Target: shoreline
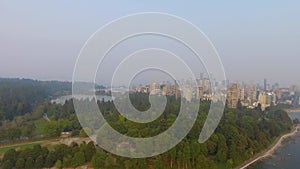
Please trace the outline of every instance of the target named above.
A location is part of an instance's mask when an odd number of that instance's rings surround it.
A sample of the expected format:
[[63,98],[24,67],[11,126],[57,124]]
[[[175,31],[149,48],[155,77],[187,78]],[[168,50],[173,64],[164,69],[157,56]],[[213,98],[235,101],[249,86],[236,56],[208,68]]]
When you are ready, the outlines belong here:
[[296,134],[300,128],[300,126],[294,126],[293,130],[291,132],[284,134],[279,138],[275,140],[275,141],[271,146],[261,153],[260,153],[254,157],[244,162],[244,163],[234,169],[245,169],[256,162],[273,155],[273,154],[281,145],[283,141],[287,138],[292,136]]
[[300,113],[300,108],[292,108],[288,109],[282,109],[288,113]]

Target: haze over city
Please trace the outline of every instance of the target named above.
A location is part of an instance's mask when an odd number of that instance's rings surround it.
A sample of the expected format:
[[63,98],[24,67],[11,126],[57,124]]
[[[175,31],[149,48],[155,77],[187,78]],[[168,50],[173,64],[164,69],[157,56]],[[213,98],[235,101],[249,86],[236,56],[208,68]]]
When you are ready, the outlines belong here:
[[120,1],[108,2],[93,1],[88,4],[84,2],[65,1],[58,4],[52,1],[44,2],[30,0],[22,2],[6,1],[0,1],[0,59],[0,77],[9,77],[30,78],[44,80],[64,80],[71,81],[75,62],[81,48],[87,39],[97,30],[105,24],[120,17],[134,13],[151,11],[169,13],[186,19],[200,28],[210,39],[216,48],[224,65],[226,76],[232,81],[251,81],[262,84],[265,77],[272,84],[277,82],[281,85],[300,84],[299,79],[295,80],[299,73],[300,53],[300,23],[296,20],[300,19],[300,1],[271,1],[241,2],[235,1],[235,3],[210,1],[206,2],[160,1],[143,2],[139,1],[126,2]]

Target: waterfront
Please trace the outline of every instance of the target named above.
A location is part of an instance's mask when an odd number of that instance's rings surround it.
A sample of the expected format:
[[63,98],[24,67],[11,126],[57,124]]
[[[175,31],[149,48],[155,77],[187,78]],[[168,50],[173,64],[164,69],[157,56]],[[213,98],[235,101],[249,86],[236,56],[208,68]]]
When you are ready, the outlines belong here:
[[[300,157],[300,131],[293,136],[284,140],[281,146],[275,151],[273,155],[248,167],[250,169],[287,169],[298,168],[299,161]],[[289,113],[289,114],[292,119],[296,118],[300,119],[300,113]]]

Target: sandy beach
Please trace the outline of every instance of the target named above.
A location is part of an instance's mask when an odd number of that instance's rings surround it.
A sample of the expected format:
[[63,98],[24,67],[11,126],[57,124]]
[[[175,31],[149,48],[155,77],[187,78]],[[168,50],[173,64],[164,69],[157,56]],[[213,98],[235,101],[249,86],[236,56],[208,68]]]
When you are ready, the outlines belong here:
[[296,126],[292,131],[288,133],[283,135],[274,142],[268,149],[252,158],[253,159],[248,160],[241,165],[235,168],[238,169],[245,169],[251,165],[256,162],[272,155],[275,151],[276,150],[280,147],[283,141],[287,138],[292,136],[296,134],[300,128],[300,126]]

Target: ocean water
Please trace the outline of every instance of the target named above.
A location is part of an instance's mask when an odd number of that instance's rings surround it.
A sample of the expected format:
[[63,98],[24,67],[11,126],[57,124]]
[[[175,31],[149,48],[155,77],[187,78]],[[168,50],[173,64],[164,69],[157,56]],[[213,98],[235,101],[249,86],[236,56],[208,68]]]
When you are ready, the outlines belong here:
[[[247,168],[252,169],[300,169],[300,132],[298,132],[293,136],[291,137],[286,139],[283,143],[280,148],[277,149],[273,156],[267,158],[252,165]],[[300,113],[291,113],[289,114],[292,119],[296,118],[300,119]]]

